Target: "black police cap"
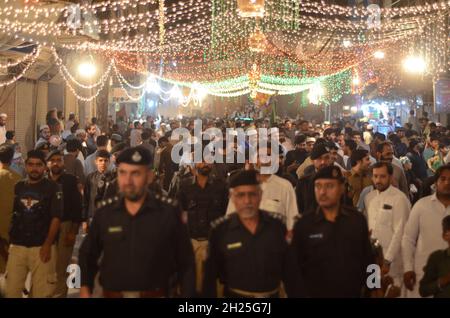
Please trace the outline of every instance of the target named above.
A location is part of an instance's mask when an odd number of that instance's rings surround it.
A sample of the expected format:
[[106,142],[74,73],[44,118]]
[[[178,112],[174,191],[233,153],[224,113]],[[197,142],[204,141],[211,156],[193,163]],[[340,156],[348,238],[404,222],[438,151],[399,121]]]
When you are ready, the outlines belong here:
[[321,156],[330,152],[329,148],[326,145],[322,144],[316,144],[313,149],[311,153],[310,158],[313,160],[315,160],[321,157]]
[[153,163],[153,159],[150,153],[146,148],[141,147],[137,146],[139,147],[128,148],[121,152],[117,159],[117,163],[118,165],[122,163],[130,164],[135,165],[141,165],[150,167]]
[[245,170],[234,173],[230,177],[230,188],[234,188],[243,185],[259,185],[259,183],[257,177],[257,172],[254,170]]
[[345,180],[339,167],[332,165],[334,166],[329,166],[321,169],[317,172],[314,178],[314,181],[321,179],[332,179],[337,180],[341,183],[344,183]]

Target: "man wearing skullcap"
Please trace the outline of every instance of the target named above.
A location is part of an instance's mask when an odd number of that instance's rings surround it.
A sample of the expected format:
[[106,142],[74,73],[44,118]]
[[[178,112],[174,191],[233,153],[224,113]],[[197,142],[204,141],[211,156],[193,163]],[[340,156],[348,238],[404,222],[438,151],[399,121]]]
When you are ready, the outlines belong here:
[[39,138],[35,145],[35,149],[37,149],[43,144],[49,143],[49,142],[51,135],[50,129],[48,125],[41,125],[39,129]]
[[80,249],[79,263],[82,270],[80,297],[91,297],[96,274],[100,271],[100,281],[105,298],[141,297],[168,297],[175,276],[180,287],[182,297],[192,297],[195,292],[195,271],[194,256],[185,221],[178,210],[176,201],[165,196],[148,191],[148,185],[152,183],[155,176],[151,168],[153,159],[145,149],[138,147],[123,150],[117,159],[117,165],[119,196],[99,202],[97,211],[94,215],[89,232]]
[[5,113],[1,113],[0,116],[0,145],[6,142],[6,131],[7,133],[6,126],[7,116]]

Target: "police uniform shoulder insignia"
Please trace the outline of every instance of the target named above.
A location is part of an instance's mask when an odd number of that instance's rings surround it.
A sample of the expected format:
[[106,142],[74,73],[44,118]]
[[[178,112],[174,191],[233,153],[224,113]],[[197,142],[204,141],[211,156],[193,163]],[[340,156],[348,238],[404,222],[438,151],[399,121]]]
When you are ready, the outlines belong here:
[[227,215],[224,216],[219,218],[212,222],[211,223],[211,228],[215,228],[226,221],[227,219],[228,221],[229,216]]
[[161,194],[157,193],[156,195],[155,193],[155,199],[163,203],[167,204],[171,206],[176,207],[178,202],[177,200],[166,195],[165,194]]
[[115,197],[103,200],[97,203],[97,207],[98,209],[114,203],[118,201],[120,197],[116,196]]
[[286,224],[286,217],[283,215],[279,213],[270,212],[266,212],[269,216],[280,221],[284,224]]

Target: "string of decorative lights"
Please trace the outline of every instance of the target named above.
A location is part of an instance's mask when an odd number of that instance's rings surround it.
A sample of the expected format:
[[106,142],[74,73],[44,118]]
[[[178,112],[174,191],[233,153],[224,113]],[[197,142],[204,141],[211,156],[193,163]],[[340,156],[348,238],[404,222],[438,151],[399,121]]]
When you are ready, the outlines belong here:
[[[299,2],[295,1],[279,1],[274,1],[279,8],[287,11],[291,10],[305,13],[316,14],[320,14],[330,16],[344,16],[349,18],[364,17],[368,16],[373,13],[369,8],[363,7],[348,7],[332,4],[325,3],[323,0],[319,2],[308,0]],[[79,6],[82,12],[91,11],[95,13],[111,11],[118,11],[155,4],[158,0],[117,0],[115,1],[108,1],[80,4]],[[429,14],[437,11],[441,11],[450,8],[450,1],[443,1],[436,3],[429,3],[422,5],[399,7],[380,8],[380,13],[382,17],[392,18],[396,16]],[[31,12],[36,16],[42,15],[47,17],[51,15],[59,15],[67,10],[66,6],[48,8],[34,4],[35,5],[28,5],[22,8],[18,8],[14,6],[3,6],[0,10],[0,15],[5,15],[18,17],[20,15],[30,15]],[[4,0],[5,4],[16,0]],[[272,1],[266,0],[268,8]]]
[[[344,7],[311,1],[266,0],[266,15],[256,23],[254,19],[244,19],[239,16],[235,0],[217,0],[209,1],[191,0],[166,6],[164,0],[129,0],[111,1],[80,5],[82,14],[93,13],[96,19],[84,21],[84,27],[98,26],[100,40],[94,41],[86,38],[67,44],[55,39],[69,35],[83,35],[83,30],[71,30],[67,24],[67,19],[60,19],[55,22],[45,20],[51,15],[68,17],[68,9],[56,6],[46,8],[44,4],[12,10],[13,6],[0,8],[0,31],[16,38],[35,43],[42,43],[41,37],[47,37],[51,46],[107,56],[106,61],[110,61],[109,67],[97,83],[90,85],[85,85],[75,80],[61,60],[57,64],[66,81],[82,88],[94,88],[103,87],[113,68],[120,84],[132,89],[146,84],[131,85],[115,66],[141,72],[157,73],[160,66],[164,68],[164,79],[189,83],[192,92],[203,90],[212,95],[219,94],[233,95],[246,90],[289,93],[303,88],[302,84],[283,85],[265,82],[263,76],[268,75],[276,78],[313,79],[321,78],[320,83],[339,88],[334,79],[339,78],[347,80],[347,75],[336,76],[353,68],[364,82],[358,89],[380,78],[378,71],[389,72],[386,61],[382,68],[372,62],[374,53],[380,50],[388,50],[392,47],[407,48],[411,54],[419,54],[426,60],[429,74],[434,76],[449,69],[447,37],[449,29],[446,20],[450,6],[450,1],[411,7],[381,9],[382,24],[371,30],[366,19],[372,12],[365,8]],[[254,45],[260,45],[260,51],[252,53],[249,40],[259,25],[262,35]],[[262,77],[249,78],[248,74],[251,66],[257,62]],[[131,53],[143,58],[144,62],[137,58],[130,62],[119,56]],[[329,101],[338,95],[332,87]],[[364,67],[368,67],[367,76],[359,71]],[[327,98],[329,88],[324,88],[325,93],[323,98]],[[33,16],[41,17],[30,22]],[[138,9],[143,5],[144,12]],[[221,83],[215,86],[209,83]],[[342,90],[349,90],[347,85]]]
[[18,59],[13,62],[9,62],[3,63],[5,64],[0,63],[0,68],[7,68],[16,66],[34,57],[38,51],[39,47],[35,47],[31,52]]
[[56,49],[52,46],[51,50],[56,64],[61,72],[65,74],[69,79],[73,83],[81,88],[86,89],[90,89],[95,88],[104,84],[104,82],[108,80],[112,67],[114,63],[114,60],[111,60],[106,70],[102,75],[98,81],[98,82],[88,85],[81,83],[74,77],[63,63],[62,59],[58,56]]
[[30,61],[28,63],[22,70],[18,75],[13,75],[12,79],[11,79],[7,81],[0,82],[0,87],[3,87],[8,86],[14,83],[23,77],[29,69],[35,63],[41,52],[41,47],[38,47],[36,52],[34,56],[32,56]]

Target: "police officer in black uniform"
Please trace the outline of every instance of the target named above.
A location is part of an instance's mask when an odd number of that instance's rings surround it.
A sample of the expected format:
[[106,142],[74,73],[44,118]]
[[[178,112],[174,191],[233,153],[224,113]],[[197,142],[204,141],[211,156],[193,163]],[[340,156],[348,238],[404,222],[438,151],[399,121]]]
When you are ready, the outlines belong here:
[[283,282],[289,295],[290,281],[288,277],[288,245],[286,239],[287,230],[280,214],[270,213],[259,210],[262,193],[257,177],[256,171],[251,170],[234,173],[230,179],[230,197],[236,207],[237,212],[217,220],[213,222],[209,244],[209,254],[205,266],[205,274],[203,291],[206,297],[216,297],[216,284],[217,278],[224,286],[224,296],[229,297],[251,298],[270,297],[279,297],[279,290],[281,282]]
[[[80,249],[79,262],[81,270],[81,297],[90,297],[94,286],[94,278],[99,270],[101,283],[105,297],[163,297],[168,296],[171,278],[176,274],[178,282],[181,286],[181,297],[192,297],[195,293],[195,261],[191,243],[180,213],[172,199],[165,196],[155,195],[147,190],[154,177],[154,172],[150,169],[152,159],[146,150],[139,147],[124,150],[117,159],[120,197],[101,202],[100,207],[94,214],[90,230]],[[100,265],[98,263],[102,254]]]
[[374,263],[370,242],[367,222],[363,215],[353,208],[341,205],[341,198],[345,191],[345,181],[339,168],[335,166],[328,166],[315,173],[314,182],[315,197],[318,203],[318,207],[315,212],[302,216],[294,226],[294,234],[291,246],[293,255],[294,266],[297,270],[295,297],[324,297],[328,298],[359,297],[366,284],[367,276],[366,272],[368,265]]
[[316,144],[313,149],[311,153],[310,157],[313,162],[313,166],[310,166],[313,171],[312,173],[304,175],[303,177],[298,180],[297,185],[295,189],[297,198],[298,209],[300,214],[307,214],[315,211],[318,205],[314,195],[314,178],[317,171],[323,168],[332,164],[330,155],[330,151],[328,147],[324,144]]
[[78,177],[66,173],[64,169],[64,154],[58,150],[53,150],[47,157],[47,164],[49,171],[48,178],[60,185],[63,195],[63,212],[61,220],[60,231],[57,246],[57,259],[56,263],[57,281],[55,293],[55,297],[64,299],[67,295],[67,266],[71,263],[73,250],[80,225],[84,221],[82,217],[82,197],[78,187]]
[[27,179],[16,184],[15,189],[14,207],[11,225],[9,258],[7,263],[6,294],[7,298],[21,298],[27,276],[30,271],[32,286],[30,296],[40,298],[53,296],[56,280],[55,262],[56,258],[56,250],[54,244],[59,230],[62,213],[62,193],[60,187],[54,182],[45,178],[46,164],[45,154],[38,150],[33,150],[27,153],[26,165]]
[[186,215],[189,232],[194,250],[196,262],[196,290],[200,295],[203,276],[203,266],[206,256],[211,222],[221,217],[225,214],[228,202],[228,192],[224,181],[212,177],[211,173],[214,164],[204,161],[200,163],[196,163],[193,169],[193,178],[186,178],[182,181],[178,195],[181,208]]

